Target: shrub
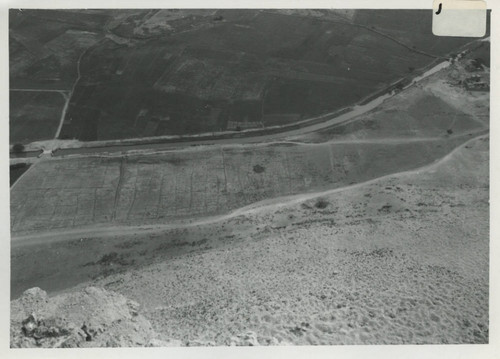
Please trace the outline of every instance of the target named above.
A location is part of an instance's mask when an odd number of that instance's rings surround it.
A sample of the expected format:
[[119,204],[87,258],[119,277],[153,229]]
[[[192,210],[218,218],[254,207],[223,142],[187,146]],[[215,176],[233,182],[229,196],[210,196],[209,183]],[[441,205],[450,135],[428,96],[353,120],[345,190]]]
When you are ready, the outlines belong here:
[[315,207],[319,209],[323,209],[327,207],[329,204],[329,202],[324,199],[318,199],[315,204]]
[[259,174],[264,172],[265,171],[265,167],[262,166],[257,164],[258,165],[253,166],[253,170],[255,173],[259,173]]

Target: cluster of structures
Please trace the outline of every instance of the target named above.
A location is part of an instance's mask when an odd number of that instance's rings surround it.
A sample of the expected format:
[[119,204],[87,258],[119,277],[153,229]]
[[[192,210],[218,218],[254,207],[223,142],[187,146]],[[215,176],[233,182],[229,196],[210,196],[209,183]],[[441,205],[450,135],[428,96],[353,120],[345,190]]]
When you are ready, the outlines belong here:
[[475,74],[471,76],[466,78],[463,82],[463,86],[469,91],[489,91],[490,87],[489,82],[487,78],[478,74]]
[[485,71],[487,68],[484,64],[483,60],[479,58],[474,59],[469,59],[464,63],[464,67],[468,75],[458,83],[463,86],[467,91],[489,91],[490,87],[489,78],[489,72]]
[[[461,68],[461,71],[454,71],[451,76],[453,79],[453,85],[463,86],[468,91],[490,91],[490,77],[488,65],[484,61],[482,58],[475,58],[473,59],[466,59],[460,62],[459,68]],[[452,63],[456,63],[456,61],[461,59],[470,52],[466,50],[452,58]]]

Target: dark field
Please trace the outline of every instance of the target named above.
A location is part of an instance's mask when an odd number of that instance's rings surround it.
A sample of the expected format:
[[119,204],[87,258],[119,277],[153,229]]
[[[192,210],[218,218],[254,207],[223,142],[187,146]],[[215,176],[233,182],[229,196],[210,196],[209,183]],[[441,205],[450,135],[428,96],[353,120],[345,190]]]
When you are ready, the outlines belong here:
[[63,93],[53,92],[40,92],[10,91],[10,117],[9,138],[11,144],[20,143],[24,144],[35,141],[53,139],[56,134],[65,100]]
[[25,163],[18,163],[20,164],[15,164],[10,166],[10,186],[11,186],[16,182],[19,177],[29,169],[30,165],[29,165]]
[[9,15],[9,48],[10,70],[10,88],[70,89],[77,75],[75,65],[81,53],[88,47],[95,43],[104,24],[109,15],[105,16],[97,14],[59,10],[10,10]]
[[130,10],[46,11],[10,12],[11,84],[49,88],[56,86],[69,90],[74,87],[60,138],[86,141],[189,134],[281,125],[339,109],[352,104],[425,66],[457,49],[469,41],[463,38],[445,39],[434,37],[430,31],[431,12],[416,10],[392,12],[386,10],[345,12],[331,10]]

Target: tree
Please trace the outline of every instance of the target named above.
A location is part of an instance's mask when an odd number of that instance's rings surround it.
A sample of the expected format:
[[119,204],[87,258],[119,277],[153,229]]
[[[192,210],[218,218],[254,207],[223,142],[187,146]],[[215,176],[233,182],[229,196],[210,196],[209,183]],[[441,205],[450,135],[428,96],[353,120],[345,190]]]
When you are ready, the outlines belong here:
[[25,148],[25,146],[24,145],[20,143],[17,143],[13,145],[12,149],[14,153],[20,153],[24,152]]

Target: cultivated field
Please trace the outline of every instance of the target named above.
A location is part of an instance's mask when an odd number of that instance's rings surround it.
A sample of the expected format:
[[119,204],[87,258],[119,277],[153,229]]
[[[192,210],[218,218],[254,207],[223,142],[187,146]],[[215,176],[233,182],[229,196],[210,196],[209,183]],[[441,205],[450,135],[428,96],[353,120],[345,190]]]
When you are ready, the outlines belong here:
[[[388,22],[379,19],[394,16],[383,11],[340,12],[336,11],[226,10],[112,10],[84,11],[79,17],[76,11],[10,11],[11,86],[73,90],[60,138],[88,141],[201,133],[285,124],[345,107],[405,76],[411,76],[413,72],[467,43],[467,39],[439,39],[424,31],[418,20],[428,22],[431,13],[423,11],[401,11],[398,17],[406,20]],[[408,24],[415,28],[408,32]]]
[[489,91],[467,91],[459,84],[460,78],[470,76],[460,62],[387,100],[375,110],[355,118],[349,123],[314,133],[274,143],[239,145],[204,146],[153,153],[140,153],[123,155],[44,159],[36,164],[19,182],[11,194],[11,217],[12,231],[18,234],[36,230],[41,231],[59,228],[70,228],[100,224],[156,224],[169,223],[173,220],[220,215],[256,202],[295,194],[335,188],[422,166],[442,157],[458,145],[478,134],[488,131]]
[[108,16],[93,14],[88,14],[84,12],[77,14],[71,12],[54,10],[10,10],[9,15],[9,36],[10,88],[64,89],[69,90],[77,76],[76,69],[76,62],[83,51],[96,42],[99,37],[99,33]]
[[125,224],[166,223],[175,218],[192,218],[220,214],[261,200],[300,193],[338,187],[367,180],[387,174],[425,165],[443,156],[468,137],[459,137],[450,139],[439,139],[419,142],[334,144],[308,145],[279,144],[252,148],[241,146],[216,149],[204,148],[167,153],[107,158],[73,158],[41,161],[22,178],[11,194],[11,209],[12,229],[14,233],[36,230],[40,231],[101,223],[121,223]]
[[10,10],[9,15],[9,67],[10,97],[10,143],[21,143],[26,144],[31,142],[51,139],[55,137],[63,109],[73,84],[77,77],[77,63],[79,58],[86,50],[97,42],[100,36],[98,30],[106,18],[100,15],[83,13],[78,15],[70,12],[38,10]]
[[10,106],[10,115],[9,140],[11,144],[20,143],[24,144],[40,140],[49,140],[55,137],[60,120],[62,111],[65,101],[66,93],[50,92],[45,92],[11,91],[9,96]]
[[[369,10],[359,10],[354,15],[353,22],[362,25],[368,25],[374,30],[386,34],[411,47],[419,50],[437,55],[444,55],[455,50],[463,44],[463,38],[457,37],[448,38],[436,36],[432,33],[432,12],[424,10],[412,10],[399,14],[397,10],[382,10],[374,12]],[[409,28],[413,30],[410,32],[404,30]]]

